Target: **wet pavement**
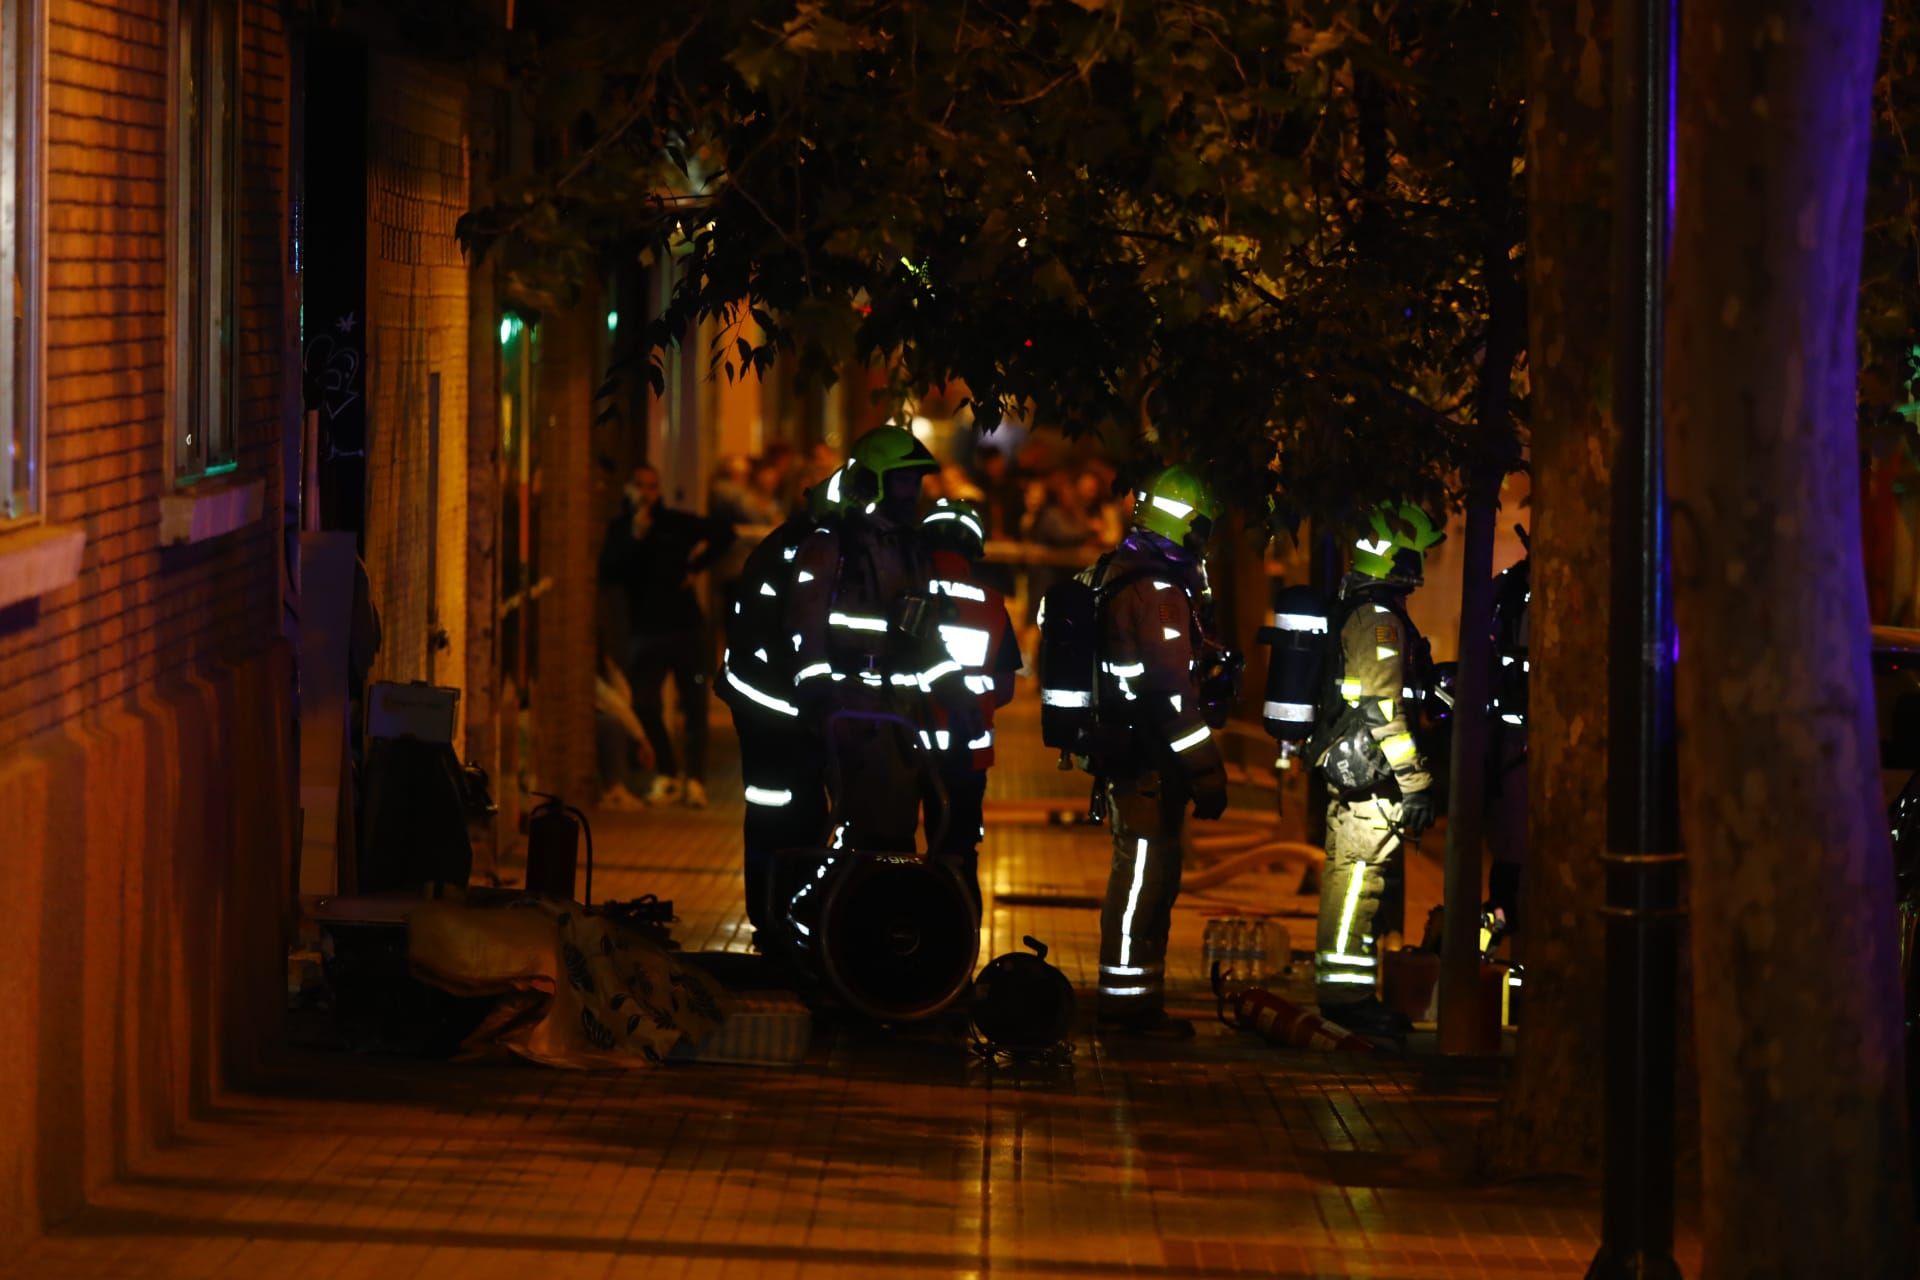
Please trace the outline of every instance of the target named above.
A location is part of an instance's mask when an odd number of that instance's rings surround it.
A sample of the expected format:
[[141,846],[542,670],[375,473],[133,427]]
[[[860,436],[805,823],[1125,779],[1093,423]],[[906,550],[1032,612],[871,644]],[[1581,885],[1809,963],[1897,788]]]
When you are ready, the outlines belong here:
[[[1597,1192],[1586,1188],[1486,1185],[1469,1176],[1474,1130],[1490,1113],[1504,1065],[1408,1055],[1328,1054],[1270,1048],[1213,1020],[1199,952],[1207,913],[1251,908],[1279,914],[1299,948],[1310,946],[1313,899],[1299,895],[1299,867],[1251,873],[1181,901],[1171,951],[1172,1003],[1196,1017],[1199,1034],[1187,1044],[1102,1042],[1087,1024],[1108,845],[1102,832],[1052,826],[1006,807],[989,817],[982,878],[990,896],[982,960],[1039,936],[1082,994],[1076,1052],[1068,1067],[995,1070],[935,1032],[906,1036],[820,1021],[806,1062],[794,1067],[687,1065],[630,1073],[585,1073],[293,1051],[258,1092],[227,1095],[176,1142],[97,1195],[91,1210],[0,1266],[0,1275],[30,1277],[239,1277],[613,1280],[617,1277],[934,1275],[939,1276],[1580,1276],[1596,1244]],[[739,786],[721,749],[712,809],[595,815],[596,892],[619,899],[651,892],[676,903],[675,935],[688,950],[746,950],[749,935],[739,906]],[[993,795],[1002,801],[1085,797],[1081,779],[1054,771],[1029,711],[1006,720]],[[1409,871],[1408,921],[1420,921],[1439,890],[1438,866],[1417,857]],[[1275,793],[1245,787],[1235,805],[1272,808]]]

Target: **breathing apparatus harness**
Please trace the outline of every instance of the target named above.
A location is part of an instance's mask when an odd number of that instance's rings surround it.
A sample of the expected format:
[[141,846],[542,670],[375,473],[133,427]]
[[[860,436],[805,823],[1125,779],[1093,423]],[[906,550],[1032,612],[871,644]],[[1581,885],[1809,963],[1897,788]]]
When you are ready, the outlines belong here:
[[1096,823],[1104,820],[1104,782],[1110,777],[1128,777],[1143,771],[1152,752],[1139,735],[1144,726],[1131,711],[1132,698],[1105,696],[1101,674],[1119,681],[1123,690],[1128,673],[1117,669],[1103,656],[1106,611],[1126,587],[1144,579],[1174,579],[1186,604],[1201,714],[1211,729],[1223,725],[1236,698],[1244,659],[1212,636],[1210,610],[1196,600],[1191,571],[1162,555],[1162,563],[1136,563],[1115,569],[1116,552],[1109,552],[1080,574],[1051,588],[1043,598],[1038,619],[1041,632],[1039,666],[1042,700],[1042,735],[1044,744],[1059,751],[1059,769],[1078,767],[1094,777],[1088,818]]

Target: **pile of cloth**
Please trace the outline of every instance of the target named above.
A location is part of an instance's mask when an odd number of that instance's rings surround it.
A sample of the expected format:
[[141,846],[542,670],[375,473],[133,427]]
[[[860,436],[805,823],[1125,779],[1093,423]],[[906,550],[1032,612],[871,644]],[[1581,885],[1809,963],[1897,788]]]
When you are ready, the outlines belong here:
[[578,904],[526,896],[501,905],[478,905],[450,898],[423,903],[407,915],[409,966],[416,979],[460,997],[496,996],[496,1006],[460,1046],[460,1059],[515,1056],[545,1065],[570,1068],[643,1068],[664,1062],[677,1048],[704,1043],[728,1016],[729,996],[710,976],[666,950],[641,929],[591,913]]

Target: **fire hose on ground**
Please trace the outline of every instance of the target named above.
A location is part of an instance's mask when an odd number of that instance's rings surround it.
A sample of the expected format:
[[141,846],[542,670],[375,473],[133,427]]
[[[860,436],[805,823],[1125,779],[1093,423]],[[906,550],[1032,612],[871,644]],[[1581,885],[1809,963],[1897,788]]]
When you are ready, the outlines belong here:
[[[1216,825],[1234,829],[1196,836],[1192,842],[1196,852],[1227,855],[1210,866],[1190,871],[1182,877],[1181,892],[1200,892],[1217,887],[1247,873],[1262,870],[1277,863],[1312,864],[1324,863],[1325,850],[1306,842],[1272,838],[1273,814],[1254,810],[1228,810]],[[1035,826],[1058,825],[1055,814],[1077,812],[1077,802],[1070,797],[992,800],[984,807],[990,826]]]

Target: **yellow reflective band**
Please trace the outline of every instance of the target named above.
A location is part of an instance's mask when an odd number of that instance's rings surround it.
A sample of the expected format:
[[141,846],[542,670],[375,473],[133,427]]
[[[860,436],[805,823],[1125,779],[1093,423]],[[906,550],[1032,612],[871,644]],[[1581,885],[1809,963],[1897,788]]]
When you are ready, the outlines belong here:
[[1182,737],[1173,741],[1170,745],[1177,752],[1183,752],[1205,743],[1209,738],[1210,732],[1207,726],[1203,726]]
[[964,685],[968,691],[978,696],[984,696],[995,692],[996,684],[993,676],[983,675],[966,675],[964,679]]
[[1176,713],[1182,712],[1183,707],[1183,702],[1182,695],[1176,693],[1168,695],[1172,709]]
[[1356,910],[1367,868],[1363,866],[1356,866],[1352,871],[1343,904],[1336,942],[1336,953],[1344,955],[1352,923]]
[[992,730],[987,730],[980,736],[969,741],[967,745],[970,749],[979,750],[992,747],[994,740]]
[[1398,656],[1398,650],[1390,646],[1376,645],[1376,661],[1385,661]]
[[1151,505],[1178,518],[1183,519],[1191,515],[1194,509],[1191,505],[1173,499],[1158,495],[1154,495],[1151,500]]
[[1344,679],[1340,683],[1340,693],[1343,699],[1349,702],[1357,702],[1362,693],[1362,685],[1358,680]]
[[771,583],[764,582],[760,585],[759,592],[762,596],[772,597],[777,595],[777,591]]
[[803,669],[796,675],[796,682],[831,674],[831,665],[826,662],[819,662]]
[[1385,720],[1393,720],[1394,703],[1392,698],[1388,697],[1376,699],[1381,714]]
[[815,575],[804,569],[797,572],[796,579],[796,583],[805,583],[814,580]]
[[1085,708],[1092,706],[1092,697],[1089,692],[1083,691],[1048,689],[1042,688],[1042,705],[1066,708]]
[[882,618],[834,612],[829,615],[829,625],[860,631],[883,632],[887,630],[886,620]]
[[744,790],[745,800],[750,804],[766,807],[784,807],[791,803],[793,796],[792,790],[763,788],[748,784]]
[[1381,748],[1389,764],[1396,767],[1412,759],[1417,752],[1412,736],[1405,734],[1396,734],[1382,742]]
[[1178,629],[1163,627],[1163,640],[1175,640],[1180,638],[1184,633]]
[[1316,974],[1316,984],[1350,984],[1357,985],[1362,984],[1370,986],[1374,984],[1375,980],[1371,974],[1361,973],[1335,972],[1323,974]]

